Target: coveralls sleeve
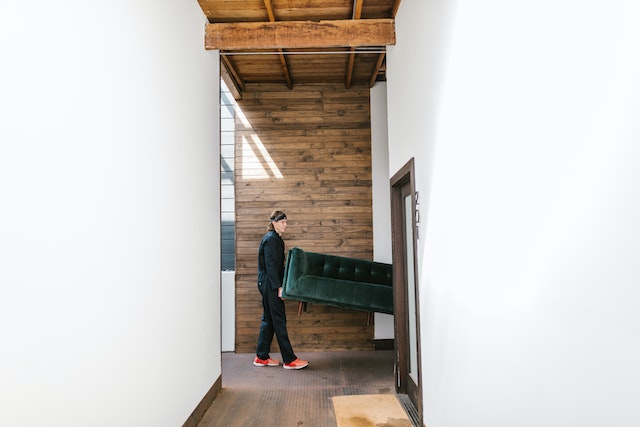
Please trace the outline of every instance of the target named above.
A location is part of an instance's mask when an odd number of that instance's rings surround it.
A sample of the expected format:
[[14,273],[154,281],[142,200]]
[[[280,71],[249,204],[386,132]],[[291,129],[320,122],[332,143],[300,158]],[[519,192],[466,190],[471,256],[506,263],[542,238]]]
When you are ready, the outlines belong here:
[[264,252],[265,266],[267,274],[267,280],[270,287],[275,290],[282,286],[284,262],[283,255],[283,247],[279,244],[278,239],[272,238],[265,242]]

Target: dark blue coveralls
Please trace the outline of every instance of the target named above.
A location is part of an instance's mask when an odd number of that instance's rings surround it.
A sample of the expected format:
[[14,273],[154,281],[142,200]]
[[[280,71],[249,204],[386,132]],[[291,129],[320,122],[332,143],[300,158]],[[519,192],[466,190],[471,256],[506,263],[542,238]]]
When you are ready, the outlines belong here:
[[259,247],[258,266],[258,288],[262,296],[263,312],[256,353],[257,357],[264,360],[268,359],[272,340],[275,333],[284,363],[289,363],[297,359],[290,343],[286,326],[285,302],[278,296],[278,288],[282,287],[284,272],[284,262],[285,258],[284,247],[284,242],[276,231],[271,230],[262,239]]

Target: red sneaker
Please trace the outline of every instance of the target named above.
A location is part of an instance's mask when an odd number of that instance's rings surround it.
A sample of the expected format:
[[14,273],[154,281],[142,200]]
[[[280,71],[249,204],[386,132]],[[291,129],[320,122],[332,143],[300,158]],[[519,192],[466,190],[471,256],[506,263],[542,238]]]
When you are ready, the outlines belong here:
[[308,366],[309,362],[304,360],[297,359],[289,363],[286,363],[283,365],[284,369],[301,369],[307,366]]
[[267,366],[278,366],[279,362],[276,360],[270,358],[265,360],[256,357],[254,360],[253,364],[256,366],[260,367]]

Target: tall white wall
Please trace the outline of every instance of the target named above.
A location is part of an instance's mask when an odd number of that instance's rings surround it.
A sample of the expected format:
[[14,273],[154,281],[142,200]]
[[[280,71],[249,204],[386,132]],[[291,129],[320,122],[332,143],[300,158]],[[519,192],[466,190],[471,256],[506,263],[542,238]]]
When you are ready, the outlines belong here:
[[420,288],[425,424],[431,427],[505,426],[635,426],[640,424],[635,398],[640,387],[640,312],[637,308],[640,278],[640,167],[640,48],[640,5],[633,0],[593,1],[556,0],[526,4],[505,0],[428,1],[402,3],[396,22],[398,44],[388,54],[388,73],[390,174],[415,155],[422,205]]
[[[380,262],[391,263],[392,259],[390,189],[388,155],[387,95],[386,83],[380,82],[371,87],[370,94],[371,134],[372,154],[372,205],[374,261]],[[393,316],[382,313],[374,313],[374,324],[375,328],[374,339],[394,339],[394,331]]]
[[203,50],[205,19],[196,2],[164,1],[60,2],[0,2],[0,113],[0,403],[0,426],[180,426],[220,375],[219,279],[219,74],[217,54]]

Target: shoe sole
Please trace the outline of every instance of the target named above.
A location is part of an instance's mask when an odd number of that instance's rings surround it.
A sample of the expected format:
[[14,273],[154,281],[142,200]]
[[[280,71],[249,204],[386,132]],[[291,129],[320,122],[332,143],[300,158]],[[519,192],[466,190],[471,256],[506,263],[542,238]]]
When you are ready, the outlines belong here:
[[255,362],[253,362],[253,365],[257,367],[274,367],[280,365],[278,364],[263,364]]
[[306,365],[296,366],[289,366],[283,365],[284,369],[295,370],[302,369],[308,366],[308,364],[304,364]]

